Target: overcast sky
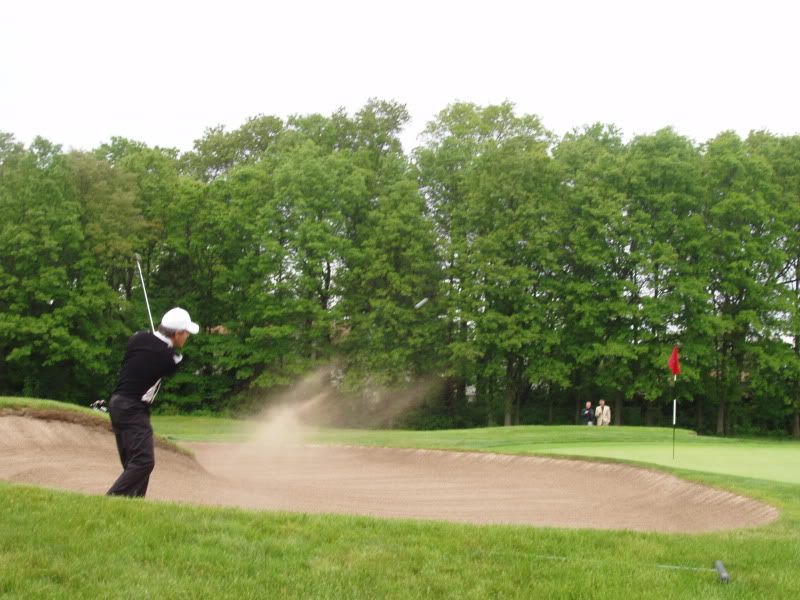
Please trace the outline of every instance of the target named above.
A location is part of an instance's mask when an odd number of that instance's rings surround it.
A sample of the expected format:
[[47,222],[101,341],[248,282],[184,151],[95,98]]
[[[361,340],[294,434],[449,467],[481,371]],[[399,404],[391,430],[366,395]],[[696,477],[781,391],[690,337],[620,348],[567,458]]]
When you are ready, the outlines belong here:
[[617,124],[628,137],[670,125],[699,142],[729,128],[743,135],[755,128],[782,134],[800,133],[799,33],[800,2],[771,0],[561,1],[452,0],[336,1],[284,0],[280,2],[132,0],[86,1],[6,0],[0,4],[0,131],[10,132],[27,144],[38,134],[67,147],[89,149],[115,135],[187,151],[208,126],[222,124],[234,129],[249,116],[356,110],[371,96],[405,102],[414,120],[403,138],[408,150],[427,121],[454,100],[485,104],[511,100],[520,112],[538,114],[548,128],[560,134],[576,126],[599,121]]

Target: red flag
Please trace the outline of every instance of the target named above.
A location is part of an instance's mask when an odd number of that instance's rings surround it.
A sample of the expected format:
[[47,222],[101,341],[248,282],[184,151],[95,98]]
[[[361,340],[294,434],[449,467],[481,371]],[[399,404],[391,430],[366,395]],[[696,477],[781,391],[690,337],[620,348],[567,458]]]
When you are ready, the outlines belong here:
[[668,365],[674,375],[676,376],[680,374],[679,350],[677,345],[675,345],[672,352],[671,356],[668,362]]

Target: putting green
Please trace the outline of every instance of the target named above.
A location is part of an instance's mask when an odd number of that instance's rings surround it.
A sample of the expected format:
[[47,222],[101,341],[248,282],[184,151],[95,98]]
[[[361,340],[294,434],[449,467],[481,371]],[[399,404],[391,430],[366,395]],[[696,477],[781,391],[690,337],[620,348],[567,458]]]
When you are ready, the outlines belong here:
[[503,447],[504,452],[531,452],[629,460],[682,469],[791,483],[800,483],[800,444],[759,442],[752,442],[748,440],[735,444],[727,443],[677,446],[674,461],[671,444],[630,443],[617,445],[601,443],[593,445],[556,445],[532,448],[513,446]]

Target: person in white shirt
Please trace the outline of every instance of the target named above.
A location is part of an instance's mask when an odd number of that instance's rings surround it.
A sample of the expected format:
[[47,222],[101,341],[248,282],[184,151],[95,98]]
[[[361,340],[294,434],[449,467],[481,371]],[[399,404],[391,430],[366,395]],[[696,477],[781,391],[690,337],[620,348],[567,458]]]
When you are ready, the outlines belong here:
[[597,426],[606,426],[610,425],[611,421],[611,411],[610,407],[606,405],[604,399],[600,399],[598,405],[595,410],[595,418]]

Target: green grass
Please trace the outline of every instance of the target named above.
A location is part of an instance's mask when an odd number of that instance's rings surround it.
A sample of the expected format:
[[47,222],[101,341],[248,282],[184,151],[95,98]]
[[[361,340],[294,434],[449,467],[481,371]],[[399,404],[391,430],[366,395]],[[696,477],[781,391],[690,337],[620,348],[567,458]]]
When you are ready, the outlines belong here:
[[[611,599],[624,598],[679,598],[792,599],[800,596],[800,484],[670,468],[670,472],[767,500],[782,509],[779,520],[765,527],[699,535],[467,525],[340,516],[316,516],[193,507],[166,503],[87,496],[0,483],[0,598],[29,598],[565,598]],[[652,431],[628,429],[602,431],[595,439],[580,427],[473,430],[469,432],[323,432],[326,441],[507,451],[558,447],[563,452],[606,444],[628,449],[636,460]],[[235,423],[170,420],[156,419],[156,429],[168,434],[168,423],[198,440],[206,427],[215,435],[240,436]],[[727,587],[718,583],[714,572],[664,569],[662,563],[709,570],[715,558],[723,559],[734,580]],[[681,431],[683,445],[716,454],[726,441],[708,440]],[[783,445],[792,453],[795,445]]]
[[102,416],[100,413],[89,408],[57,401],[19,397],[6,397],[0,396],[0,409],[22,409],[27,408],[39,410],[57,410],[74,412]]
[[[786,531],[789,524],[796,531],[799,516],[795,510],[780,526],[718,535],[677,536],[624,532],[577,531],[512,527],[485,527],[335,516],[308,516],[212,509],[78,495],[0,484],[0,593],[9,598],[607,598],[795,598],[797,593],[797,539]],[[727,587],[720,586],[713,572],[666,570],[656,566],[665,563],[707,568],[716,557],[723,557],[735,580]],[[777,489],[772,494],[791,496],[792,490]]]
[[168,438],[175,441],[242,441],[246,439],[248,434],[256,425],[245,421],[227,418],[200,416],[202,417],[166,415],[153,415],[151,419],[155,431]]
[[[158,503],[91,497],[0,484],[0,593],[9,598],[599,598],[792,598],[796,592],[796,543],[772,529],[715,536],[670,536],[625,532],[572,531],[510,527],[484,527],[347,517],[311,516],[204,509]],[[713,572],[658,569],[664,562],[709,568],[712,557],[724,556],[735,579],[727,588],[717,583]]]

